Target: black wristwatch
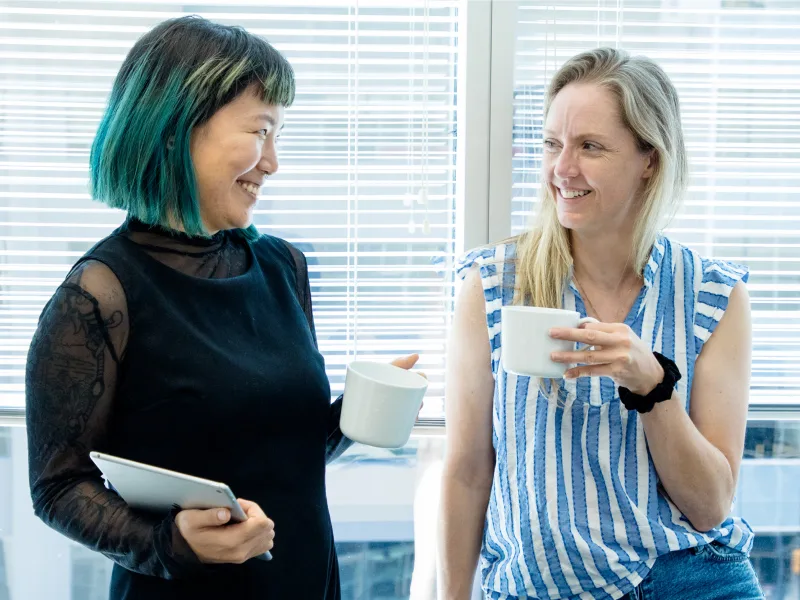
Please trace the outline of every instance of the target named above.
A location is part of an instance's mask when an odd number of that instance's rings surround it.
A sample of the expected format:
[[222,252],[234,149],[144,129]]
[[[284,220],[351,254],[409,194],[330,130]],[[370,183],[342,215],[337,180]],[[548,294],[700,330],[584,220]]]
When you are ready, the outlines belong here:
[[656,403],[665,401],[671,398],[675,385],[681,378],[681,374],[676,364],[668,358],[657,352],[652,352],[664,371],[664,379],[648,394],[643,396],[632,392],[627,388],[620,386],[619,391],[620,398],[627,411],[635,410],[641,413],[646,413],[651,411]]

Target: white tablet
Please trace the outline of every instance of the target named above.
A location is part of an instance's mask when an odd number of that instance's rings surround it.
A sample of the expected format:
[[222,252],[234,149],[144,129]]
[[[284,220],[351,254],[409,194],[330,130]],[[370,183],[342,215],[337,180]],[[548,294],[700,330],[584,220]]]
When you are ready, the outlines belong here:
[[[166,513],[176,506],[182,509],[196,509],[229,508],[233,522],[244,522],[247,517],[229,487],[225,484],[98,452],[92,451],[90,457],[126,503],[133,508],[155,512]],[[271,560],[271,554],[267,552],[257,558],[264,560]]]

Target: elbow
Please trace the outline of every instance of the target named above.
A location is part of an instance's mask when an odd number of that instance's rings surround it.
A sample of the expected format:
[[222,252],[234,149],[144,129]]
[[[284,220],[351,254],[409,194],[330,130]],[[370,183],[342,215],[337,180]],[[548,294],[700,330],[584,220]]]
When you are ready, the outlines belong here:
[[443,475],[444,485],[448,482],[457,483],[467,488],[477,490],[490,490],[492,485],[495,465],[494,457],[483,456],[479,457],[451,457],[445,456]]
[[706,533],[717,528],[725,520],[725,516],[719,517],[721,516],[709,514],[690,518],[689,520],[695,530],[701,533]]
[[732,502],[727,502],[722,501],[714,503],[708,502],[701,506],[690,515],[686,515],[693,528],[699,532],[706,533],[719,527],[729,516]]
[[33,500],[32,507],[34,516],[40,520],[43,524],[52,529],[59,530],[58,513],[55,511],[52,503],[44,502],[34,498]]
[[726,471],[721,479],[717,480],[713,487],[702,490],[698,488],[691,502],[691,510],[684,511],[684,515],[696,530],[703,533],[716,529],[730,516],[736,489],[736,480],[731,471]]
[[32,487],[31,492],[32,509],[35,516],[47,525],[52,527],[54,514],[53,507],[53,502],[48,499],[51,495],[46,492],[41,490],[36,491]]
[[59,509],[59,501],[69,489],[68,484],[59,480],[54,481],[41,478],[31,478],[30,493],[33,511],[34,515],[48,526],[52,528],[58,528]]

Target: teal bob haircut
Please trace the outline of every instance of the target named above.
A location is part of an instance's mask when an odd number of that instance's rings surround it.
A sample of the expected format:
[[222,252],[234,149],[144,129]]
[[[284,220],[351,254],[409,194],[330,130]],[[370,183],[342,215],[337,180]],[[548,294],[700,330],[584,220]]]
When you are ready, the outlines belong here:
[[[295,83],[293,70],[287,60],[267,42],[239,27],[216,24],[195,15],[163,21],[137,41],[127,56],[114,82],[106,110],[99,125],[90,153],[90,183],[92,197],[148,224],[172,228],[179,224],[189,235],[208,235],[201,219],[194,168],[190,153],[191,131],[209,120],[217,111],[253,85],[266,103],[288,107],[294,101]],[[251,241],[259,235],[253,225],[241,232]]]

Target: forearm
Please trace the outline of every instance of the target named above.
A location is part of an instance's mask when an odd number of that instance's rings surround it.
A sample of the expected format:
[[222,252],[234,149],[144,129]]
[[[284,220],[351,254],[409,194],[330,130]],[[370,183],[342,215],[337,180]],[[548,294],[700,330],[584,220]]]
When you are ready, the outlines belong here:
[[730,510],[734,492],[735,480],[730,464],[725,455],[705,438],[693,423],[683,406],[683,399],[675,391],[669,400],[656,404],[653,410],[641,416],[650,454],[662,485],[672,501],[698,531],[706,531],[715,527],[722,522]]
[[161,519],[134,512],[116,493],[105,488],[100,480],[87,480],[74,483],[56,481],[36,483],[32,490],[34,512],[46,524],[72,540],[100,553],[129,570],[151,576],[168,579],[190,577],[203,570],[203,566],[177,530],[171,515]]
[[486,513],[491,489],[491,477],[486,483],[472,484],[450,473],[446,468],[442,483],[442,497],[439,542],[441,557],[441,587],[445,600],[462,600],[470,598],[475,571],[481,546]]

